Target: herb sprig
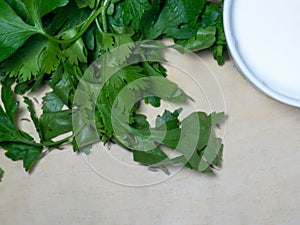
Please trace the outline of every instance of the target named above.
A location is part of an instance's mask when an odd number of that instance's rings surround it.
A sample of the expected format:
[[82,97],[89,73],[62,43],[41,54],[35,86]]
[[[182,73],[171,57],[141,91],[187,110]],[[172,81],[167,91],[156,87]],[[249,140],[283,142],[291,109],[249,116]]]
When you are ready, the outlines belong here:
[[[171,112],[167,110],[156,118],[155,126],[151,127],[146,116],[138,113],[139,104],[132,104],[136,94],[154,90],[161,95],[145,96],[144,101],[154,107],[160,106],[161,99],[173,102],[185,102],[187,96],[176,84],[167,79],[166,69],[158,62],[153,61],[154,58],[164,61],[160,48],[138,46],[134,42],[172,38],[177,45],[172,47],[184,53],[186,49],[197,51],[210,48],[219,64],[223,64],[226,56],[226,43],[222,22],[222,2],[179,0],[59,0],[0,0],[0,73],[2,106],[0,106],[0,146],[6,151],[4,155],[13,160],[22,160],[26,171],[30,171],[36,162],[46,155],[48,151],[59,147],[65,143],[71,143],[75,152],[88,145],[91,132],[96,133],[98,138],[105,143],[116,143],[133,152],[134,160],[146,165],[155,165],[163,167],[163,163],[183,163],[186,167],[203,172],[212,172],[215,165],[219,167],[223,146],[220,139],[215,136],[212,128],[223,119],[224,113],[213,113],[208,115],[203,112],[194,112],[180,122],[179,117],[181,109]],[[114,60],[121,64],[136,58],[143,58],[143,60],[123,67],[104,84],[100,95],[92,101],[93,89],[83,85],[81,78],[92,63],[117,48],[125,45]],[[17,95],[22,96],[39,137],[39,141],[20,129],[14,115],[19,108],[19,102],[15,100]],[[42,114],[37,116],[31,99],[25,95],[35,91],[43,83],[53,88],[43,98]],[[121,130],[122,135],[114,130],[114,115],[119,127],[123,127],[121,119],[123,114],[129,115],[129,126]],[[162,146],[177,150],[182,156],[169,159]],[[189,145],[188,138],[194,135],[198,141],[195,148]],[[185,132],[186,146],[178,146],[179,140]],[[126,98],[120,97],[120,92],[130,85]],[[72,133],[60,141],[54,141],[59,135]],[[160,83],[150,82],[146,79],[154,77],[159,79]],[[115,114],[113,108],[116,101],[119,113]],[[91,113],[96,123],[91,125]],[[76,94],[80,93],[80,98],[74,101]],[[4,172],[0,167],[0,181]],[[105,75],[105,66],[100,73]],[[195,120],[201,126],[195,127]],[[91,77],[86,84],[96,78]],[[147,145],[156,147],[147,149]],[[165,138],[160,140],[163,133]]]

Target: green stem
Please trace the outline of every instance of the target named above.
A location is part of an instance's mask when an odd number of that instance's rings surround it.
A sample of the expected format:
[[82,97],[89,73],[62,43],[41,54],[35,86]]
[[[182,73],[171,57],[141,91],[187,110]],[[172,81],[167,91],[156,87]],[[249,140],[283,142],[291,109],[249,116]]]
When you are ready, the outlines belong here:
[[105,0],[103,5],[102,12],[102,18],[103,28],[104,32],[108,32],[108,28],[107,21],[106,12],[108,7],[110,3],[110,0]]
[[22,144],[27,144],[33,146],[40,147],[44,146],[42,144],[27,140],[28,139],[21,139],[14,141],[14,142]]
[[26,144],[33,146],[40,147],[56,147],[64,143],[69,141],[72,137],[73,139],[73,135],[70,136],[65,138],[61,140],[55,142],[49,141],[44,142],[40,143],[37,143],[33,141],[28,140],[24,138],[25,139],[20,139],[13,142],[19,143]]
[[50,40],[57,43],[64,44],[68,44],[73,42],[80,38],[85,32],[97,17],[103,12],[103,8],[101,6],[100,8],[94,11],[88,19],[87,21],[80,30],[75,36],[67,40],[61,40],[54,37],[43,31],[43,33],[42,34]]
[[101,1],[102,0],[96,0],[96,3],[95,8],[98,8]]
[[95,20],[96,24],[96,25],[100,33],[102,33],[103,32],[100,26],[98,18]]
[[43,142],[40,144],[46,147],[56,147],[66,142],[68,142],[72,137],[73,139],[73,135],[69,136],[61,140],[54,142]]

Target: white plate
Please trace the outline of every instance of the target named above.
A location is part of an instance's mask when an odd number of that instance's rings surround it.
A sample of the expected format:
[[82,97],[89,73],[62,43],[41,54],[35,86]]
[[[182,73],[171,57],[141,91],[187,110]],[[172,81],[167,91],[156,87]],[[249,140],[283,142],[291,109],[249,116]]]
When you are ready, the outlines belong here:
[[295,106],[300,107],[300,43],[299,39],[300,35],[300,16],[299,12],[300,6],[300,0],[294,0],[287,1],[277,0],[253,0],[249,1],[245,0],[225,0],[224,5],[224,22],[225,32],[229,49],[232,57],[235,63],[248,80],[259,89],[268,95],[282,102]]

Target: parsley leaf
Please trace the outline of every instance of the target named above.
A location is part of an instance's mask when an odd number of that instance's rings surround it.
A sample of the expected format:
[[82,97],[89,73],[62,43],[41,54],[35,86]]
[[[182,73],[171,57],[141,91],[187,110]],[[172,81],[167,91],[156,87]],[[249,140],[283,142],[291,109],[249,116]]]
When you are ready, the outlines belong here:
[[14,115],[16,110],[19,106],[19,102],[14,99],[14,94],[11,88],[11,84],[12,85],[14,81],[11,79],[6,79],[5,81],[5,85],[3,85],[1,91],[1,95],[2,101],[4,105],[6,113],[8,116],[11,122],[14,123]]
[[[184,135],[182,140],[184,140],[181,145],[176,148],[183,155],[170,160],[172,161],[185,164],[186,167],[203,172],[212,172],[211,167],[214,166],[219,166],[220,164],[221,157],[223,146],[220,139],[216,138],[213,132],[212,125],[210,119],[211,117],[201,112],[197,112],[191,114],[186,118],[182,122],[182,135]],[[198,119],[200,127],[200,132],[194,124],[195,119]],[[196,146],[193,144],[195,139],[199,141]],[[198,137],[194,136],[198,133]]]
[[87,51],[85,46],[82,40],[83,39],[79,39],[74,43],[70,45],[72,46],[70,46],[64,51],[64,55],[68,58],[68,62],[72,65],[78,65],[80,62],[85,63],[87,62]]
[[[10,6],[8,3],[3,0],[0,0],[0,53],[0,62],[7,58],[11,56],[14,52],[24,44],[28,38],[35,34],[39,33],[44,34],[41,22],[41,17],[50,12],[58,7],[65,6],[68,2],[68,0],[54,0],[50,2],[47,0],[24,0],[21,2],[11,1],[13,6],[17,6],[18,11],[32,22],[32,26],[24,22]],[[36,73],[34,69],[32,73]]]
[[[88,154],[93,142],[100,140],[105,144],[109,142],[116,143],[133,152],[133,159],[141,164],[160,167],[167,172],[167,164],[181,163],[187,167],[202,172],[213,172],[213,168],[220,165],[223,148],[222,140],[217,138],[212,128],[224,118],[224,113],[213,113],[209,115],[202,112],[194,112],[183,119],[179,119],[180,109],[171,112],[167,110],[156,118],[155,126],[151,127],[146,116],[138,113],[141,100],[159,108],[161,100],[177,103],[184,103],[188,96],[173,82],[167,79],[167,73],[162,64],[165,60],[162,50],[171,46],[158,45],[148,40],[138,44],[137,41],[148,39],[173,38],[176,44],[183,46],[175,49],[184,53],[186,49],[196,51],[210,48],[219,64],[224,62],[226,54],[226,42],[222,20],[222,2],[215,3],[204,0],[195,1],[185,0],[108,0],[104,1],[94,0],[73,1],[63,0],[0,0],[0,70],[1,90],[0,121],[0,146],[6,151],[4,155],[13,160],[22,160],[25,170],[29,171],[46,152],[67,142],[72,143],[74,151],[80,150]],[[15,100],[16,94],[23,99],[40,140],[36,142],[30,135],[19,128],[14,116],[19,107],[19,102]],[[42,85],[49,85],[53,90],[45,94],[41,108],[43,112],[41,116],[36,116],[35,105],[26,95]],[[167,156],[166,147],[181,155],[174,158]],[[65,136],[70,133],[68,137],[60,139],[61,135]],[[0,168],[0,179],[4,173]],[[92,69],[86,73],[87,68]],[[102,88],[100,94],[99,84]]]
[[216,28],[212,26],[204,28],[201,28],[198,30],[196,35],[188,39],[182,40],[177,40],[176,43],[177,44],[191,51],[197,51],[211,47],[215,42],[216,40],[215,36],[216,34]]
[[42,106],[43,112],[56,112],[61,110],[64,104],[62,101],[54,91],[47,93],[46,94],[43,98],[44,102],[43,108]]
[[29,171],[33,166],[42,156],[43,155],[41,146],[33,146],[29,144],[3,142],[5,143],[1,143],[1,147],[7,150],[5,154],[6,156],[14,161],[21,160],[23,160],[23,165],[26,171]]
[[214,57],[220,65],[223,64],[226,58],[226,39],[224,31],[223,22],[223,16],[222,7],[223,1],[219,1],[221,2],[213,3],[208,3],[206,6],[205,11],[202,17],[202,26],[204,27],[208,26],[212,26],[216,27],[216,40],[213,46],[211,47]]
[[27,17],[31,18],[32,23],[33,22],[35,26],[37,26],[41,29],[42,29],[41,24],[41,18],[48,13],[59,7],[65,6],[69,1],[67,0],[52,0],[51,2],[47,0],[23,0],[24,6],[24,11],[27,13]]
[[134,0],[136,1],[129,0],[125,0],[124,3],[124,25],[127,26],[131,23],[131,27],[137,30],[139,29],[139,25],[143,15],[145,11],[149,10],[151,6],[150,5],[148,0]]
[[6,85],[2,86],[1,94],[1,98],[3,103],[6,110],[6,112],[0,105],[0,119],[1,123],[0,124],[0,142],[7,141],[19,141],[23,139],[23,138],[19,132],[19,130],[15,127],[14,122],[14,116],[15,112],[19,105],[19,103],[18,102],[14,100],[9,81]]
[[40,123],[40,127],[43,133],[43,138],[44,136],[45,140],[51,141],[51,139],[67,132],[72,131],[72,110],[60,110],[62,111],[52,112],[46,112],[41,115],[39,123]]
[[129,56],[132,51],[131,52],[131,47],[133,47],[133,41],[131,38],[132,34],[115,34],[103,32],[102,35],[102,43],[103,49],[105,52],[113,49],[117,47],[123,46],[122,47],[122,48],[115,50],[114,53],[115,54],[118,56],[118,64],[124,62],[127,57]]
[[168,159],[168,156],[158,147],[148,151],[136,151],[138,150],[133,151],[133,157],[134,161],[139,162],[145,165],[154,165],[163,161],[164,160]]
[[27,104],[28,108],[27,106],[29,113],[30,111],[30,115],[33,122],[38,133],[40,137],[41,138],[42,138],[42,134],[40,129],[39,120],[36,115],[35,110],[33,104],[33,103],[29,98],[25,96],[24,99],[24,103]]
[[29,37],[38,32],[37,28],[36,28],[25,23],[22,20],[11,8],[4,0],[0,0],[0,53],[1,51],[0,57],[0,61],[2,61],[10,56],[20,47],[24,44]]
[[60,34],[66,31],[75,27],[77,27],[85,21],[89,16],[91,12],[89,9],[81,9],[77,6],[75,2],[71,1],[70,3],[63,7],[57,9],[53,11],[54,16],[52,17],[51,18],[51,22],[49,25],[48,29],[51,33],[55,34],[60,33]]
[[[171,162],[183,163],[186,167],[203,172],[212,172],[211,167],[214,166],[219,166],[221,158],[223,146],[220,139],[216,138],[212,131],[212,126],[214,125],[211,121],[212,117],[218,117],[218,121],[222,119],[222,113],[220,114],[214,113],[208,116],[206,114],[198,112],[196,113],[192,113],[180,122],[178,118],[181,109],[172,112],[166,110],[162,116],[158,116],[156,120],[156,127],[152,129],[150,140],[146,135],[147,142],[155,143],[159,140],[161,135],[166,131],[163,141],[159,142],[162,145],[175,149],[183,155],[171,159],[158,147],[146,151],[136,150],[134,152],[134,160],[146,165],[158,166],[167,165]],[[195,120],[199,120],[199,125],[195,125]],[[139,134],[138,140],[144,136]],[[143,129],[150,129],[149,126]]]
[[53,73],[51,78],[48,82],[49,86],[53,89],[54,92],[66,106],[70,106],[70,102],[72,99],[72,93],[73,95],[78,82],[76,79],[74,74],[76,73],[75,68],[75,66],[71,66],[65,63],[64,67],[58,67],[56,71]]
[[10,80],[7,84],[2,87],[2,92],[1,96],[6,112],[0,106],[0,122],[1,120],[0,127],[0,146],[7,151],[5,155],[13,160],[23,160],[23,164],[26,171],[30,170],[34,163],[41,157],[42,153],[42,146],[34,142],[33,138],[25,132],[21,131],[14,125],[13,116],[17,108],[16,102],[13,99],[11,88],[8,84],[10,84]]
[[96,0],[75,0],[75,1],[79,8],[84,8],[88,6],[91,8],[93,8],[95,4]]
[[205,0],[192,1],[188,0],[167,0],[156,22],[149,28],[145,34],[145,39],[155,39],[162,35],[169,38],[184,39],[189,38],[194,35],[195,35],[200,25],[197,22],[199,16],[205,4]]
[[60,64],[60,60],[62,56],[58,44],[48,40],[40,36],[36,36],[28,40],[28,46],[27,44],[8,59],[2,63],[3,71],[7,73],[11,77],[17,77],[22,82],[29,80],[34,77],[38,76],[39,73],[50,73]]

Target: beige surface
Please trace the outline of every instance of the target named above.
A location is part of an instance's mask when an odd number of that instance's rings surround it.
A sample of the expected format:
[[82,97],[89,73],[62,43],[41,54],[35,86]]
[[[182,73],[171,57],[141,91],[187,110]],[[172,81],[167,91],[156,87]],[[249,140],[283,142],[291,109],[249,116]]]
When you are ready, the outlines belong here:
[[40,162],[32,174],[28,175],[23,171],[21,163],[11,161],[5,158],[2,151],[0,157],[0,164],[6,172],[3,181],[0,185],[0,225],[57,225],[61,224],[84,225],[100,224],[111,225],[135,224],[210,225],[300,225],[300,163],[300,109],[294,108],[275,101],[267,97],[254,88],[239,74],[230,61],[220,68],[207,53],[201,53],[215,74],[223,90],[226,103],[228,118],[226,122],[227,126],[224,141],[225,146],[222,167],[215,176],[199,174],[186,169],[162,183],[145,187],[127,187],[110,182],[95,173],[89,168],[81,157],[69,150],[53,152]]

